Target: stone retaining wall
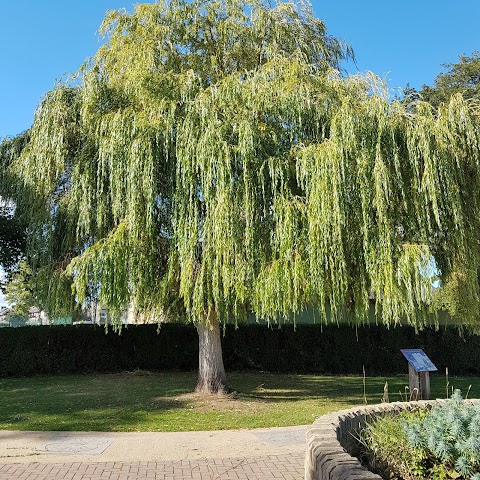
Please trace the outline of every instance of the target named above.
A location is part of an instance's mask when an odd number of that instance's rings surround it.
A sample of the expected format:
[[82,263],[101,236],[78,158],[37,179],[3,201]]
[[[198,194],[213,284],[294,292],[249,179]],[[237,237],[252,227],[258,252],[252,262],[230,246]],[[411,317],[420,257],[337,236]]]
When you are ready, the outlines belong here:
[[443,400],[429,400],[431,401],[399,402],[369,406],[362,406],[329,414],[318,418],[307,432],[306,437],[305,480],[381,480],[382,477],[367,470],[355,456],[360,453],[360,443],[356,438],[365,425],[373,421],[376,417],[397,414],[402,411],[420,408],[429,408]]

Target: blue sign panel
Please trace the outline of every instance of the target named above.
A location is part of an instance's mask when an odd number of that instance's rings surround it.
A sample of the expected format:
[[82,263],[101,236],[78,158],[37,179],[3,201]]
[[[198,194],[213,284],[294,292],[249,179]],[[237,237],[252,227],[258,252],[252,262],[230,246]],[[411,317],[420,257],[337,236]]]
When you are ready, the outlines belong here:
[[412,366],[416,372],[436,371],[438,370],[435,366],[427,356],[421,349],[401,349],[401,352],[407,360]]

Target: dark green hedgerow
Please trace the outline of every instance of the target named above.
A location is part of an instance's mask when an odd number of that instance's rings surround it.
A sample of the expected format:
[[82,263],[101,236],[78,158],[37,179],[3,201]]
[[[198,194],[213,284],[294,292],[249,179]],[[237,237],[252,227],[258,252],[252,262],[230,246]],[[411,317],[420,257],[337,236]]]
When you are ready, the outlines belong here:
[[[364,366],[367,375],[390,375],[406,372],[406,361],[400,353],[400,348],[423,348],[441,372],[447,367],[452,375],[480,375],[480,337],[468,336],[461,338],[455,328],[437,330],[427,329],[416,334],[413,328],[405,327],[388,329],[382,326],[367,326],[356,329],[346,325],[336,326],[305,325],[273,327],[254,324],[227,327],[222,341],[225,366],[230,371],[254,370],[283,373],[361,374]],[[198,368],[198,338],[194,325],[164,324],[158,332],[156,325],[130,325],[122,329],[121,335],[93,325],[8,328],[0,328],[0,376],[67,373],[112,372],[140,369],[155,371],[177,370],[190,371]]]

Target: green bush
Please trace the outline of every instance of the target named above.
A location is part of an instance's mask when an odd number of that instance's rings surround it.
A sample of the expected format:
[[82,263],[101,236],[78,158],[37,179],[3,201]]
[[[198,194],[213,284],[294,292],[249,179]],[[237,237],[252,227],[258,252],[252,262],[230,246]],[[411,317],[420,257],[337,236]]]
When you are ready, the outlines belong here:
[[431,479],[435,480],[460,479],[480,480],[480,406],[464,403],[460,391],[456,390],[451,399],[442,404],[436,405],[430,410],[419,410],[381,419],[366,427],[362,440],[366,448],[366,455],[371,467],[387,478],[401,478],[405,480]]
[[408,445],[406,434],[402,427],[403,421],[420,421],[422,416],[426,413],[423,409],[412,412],[404,412],[394,417],[385,417],[367,425],[365,429],[360,435],[360,439],[364,447],[363,459],[371,470],[378,473],[384,478],[391,478],[409,480],[426,478],[425,458],[423,454],[415,451]]
[[41,374],[61,374],[99,372],[119,372],[129,370],[142,369],[155,371],[170,370],[181,370],[186,371],[195,369],[198,362],[198,342],[195,330],[192,326],[172,324],[164,326],[157,334],[157,325],[130,326],[123,329],[120,335],[112,331],[105,332],[104,327],[90,325],[6,328],[0,329],[0,376],[19,376]]

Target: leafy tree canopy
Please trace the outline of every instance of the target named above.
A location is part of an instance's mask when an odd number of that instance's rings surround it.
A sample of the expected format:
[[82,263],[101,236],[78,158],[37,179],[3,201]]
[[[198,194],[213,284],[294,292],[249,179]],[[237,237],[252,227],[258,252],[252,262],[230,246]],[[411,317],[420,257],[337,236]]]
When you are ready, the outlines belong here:
[[15,138],[11,139],[4,139],[0,144],[0,168],[2,191],[2,196],[0,196],[0,265],[7,273],[16,268],[25,254],[26,244],[26,228],[25,219],[22,218],[20,210],[16,210],[16,205],[10,199],[18,196],[14,186],[15,182],[9,176],[7,167],[21,152],[28,139],[28,134],[22,134]]
[[435,107],[448,102],[453,95],[458,93],[462,95],[464,99],[471,99],[480,100],[480,51],[474,51],[471,56],[460,55],[458,63],[447,63],[442,65],[447,71],[438,74],[435,79],[433,86],[423,85],[419,92],[407,86],[405,93],[409,100],[416,100],[420,98],[424,101],[429,103]]
[[[443,65],[446,71],[437,75],[433,86],[423,85],[422,89],[418,91],[408,85],[404,91],[404,102],[409,111],[415,110],[420,100],[427,102],[435,108],[449,103],[452,97],[459,94],[471,104],[471,108],[478,110],[480,95],[480,52],[476,51],[470,56],[461,55],[458,62]],[[478,291],[475,282],[470,282],[470,277],[475,275],[475,267],[471,270],[465,271],[461,268],[457,271],[452,271],[447,275],[443,275],[441,285],[435,295],[433,302],[434,308],[448,311],[452,318],[458,321],[460,325],[465,323],[466,318],[468,323],[474,322],[480,313],[478,307]]]
[[37,300],[33,291],[31,281],[32,271],[26,262],[22,261],[7,284],[5,290],[5,298],[9,303],[13,304],[12,310],[14,314],[22,316],[28,317],[30,307],[37,306]]
[[4,205],[0,207],[0,264],[4,270],[8,272],[15,268],[22,257],[25,249],[25,241],[26,243],[24,227],[14,215],[13,206]]
[[252,311],[264,318],[277,319],[316,303],[323,317],[328,308],[336,320],[348,310],[361,322],[366,316],[372,291],[380,318],[389,324],[403,317],[416,324],[432,289],[425,272],[433,255],[443,276],[460,269],[478,302],[479,228],[480,112],[458,94],[436,111],[421,102],[413,115],[400,102],[389,102],[383,86],[373,77],[342,78],[335,70],[341,60],[352,56],[351,49],[330,35],[308,6],[283,2],[271,8],[259,1],[176,1],[136,6],[135,13],[109,12],[101,28],[108,41],[72,82],[60,85],[46,95],[36,113],[28,142],[19,155],[10,155],[11,146],[2,152],[9,178],[30,206],[29,239],[33,271],[49,272],[49,298],[67,298],[70,280],[79,303],[95,297],[116,311],[132,301],[142,311],[168,307],[176,297],[189,318],[200,323],[238,319]]

